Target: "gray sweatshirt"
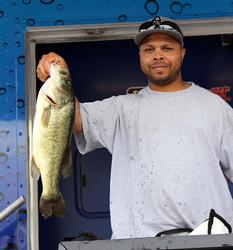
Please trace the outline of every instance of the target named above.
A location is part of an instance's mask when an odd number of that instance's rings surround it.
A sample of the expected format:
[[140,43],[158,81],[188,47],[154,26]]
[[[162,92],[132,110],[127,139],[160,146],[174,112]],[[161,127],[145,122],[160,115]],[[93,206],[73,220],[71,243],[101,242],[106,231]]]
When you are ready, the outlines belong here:
[[112,155],[111,181],[110,192],[110,203],[111,223],[113,234],[112,238],[150,237],[155,236],[158,232],[171,229],[188,227],[193,229],[208,218],[211,207],[233,226],[233,203],[226,179],[233,181],[233,110],[222,98],[192,83],[190,87],[184,90],[175,92],[156,92],[147,87],[142,90],[137,94],[131,94],[108,98],[102,101],[81,104],[81,111],[84,133],[76,136],[77,147],[81,153],[86,153],[95,149],[103,147],[107,148]]

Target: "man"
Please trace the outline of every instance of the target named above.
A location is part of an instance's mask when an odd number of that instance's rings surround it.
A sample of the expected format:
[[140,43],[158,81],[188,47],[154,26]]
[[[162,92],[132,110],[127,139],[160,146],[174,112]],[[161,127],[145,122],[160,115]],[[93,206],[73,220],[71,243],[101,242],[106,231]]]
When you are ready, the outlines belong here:
[[[178,24],[172,20],[162,17],[157,17],[143,23],[135,37],[135,43],[139,48],[140,64],[142,70],[148,78],[148,85],[137,94],[122,95],[90,103],[80,103],[76,99],[76,110],[75,129],[77,145],[80,152],[85,153],[100,147],[106,147],[112,155],[110,198],[111,223],[113,234],[112,238],[151,237],[162,231],[173,229],[186,228],[193,229],[208,218],[210,210],[214,209],[233,226],[233,203],[226,179],[233,181],[233,112],[230,106],[218,96],[192,83],[183,81],[181,73],[181,67],[185,52],[182,32]],[[49,76],[49,64],[53,61],[67,68],[66,61],[53,52],[43,56],[39,63],[37,70],[38,77],[43,81]]]

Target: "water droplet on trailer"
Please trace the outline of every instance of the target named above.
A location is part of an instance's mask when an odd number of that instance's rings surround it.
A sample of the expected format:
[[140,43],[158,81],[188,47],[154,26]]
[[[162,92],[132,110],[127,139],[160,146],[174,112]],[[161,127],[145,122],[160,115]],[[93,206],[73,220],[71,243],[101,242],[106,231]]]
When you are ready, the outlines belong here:
[[22,55],[18,57],[18,63],[21,65],[25,64],[25,56]]
[[15,36],[18,37],[20,37],[20,32],[15,32]]
[[54,0],[41,0],[39,1],[43,4],[50,4],[54,2]]
[[57,4],[57,10],[60,10],[58,11],[63,10],[63,5],[61,4]]
[[6,163],[8,160],[8,155],[6,153],[0,152],[0,164]]
[[181,14],[183,10],[183,6],[179,1],[175,1],[171,3],[170,8],[171,12],[173,12],[175,14]]
[[20,108],[24,108],[25,104],[24,100],[22,99],[17,99],[17,107]]
[[190,9],[191,8],[191,4],[189,3],[187,3],[183,5],[183,8],[186,9]]
[[27,19],[27,24],[30,26],[34,26],[36,22],[35,19],[31,18]]
[[1,131],[0,129],[0,138],[4,139],[7,138],[8,134],[9,134],[9,130],[2,129]]
[[8,47],[8,43],[6,42],[3,43],[3,48],[7,48]]
[[24,5],[25,3],[26,5],[31,3],[31,0],[24,0],[22,1]]
[[159,5],[156,0],[147,0],[144,5],[145,10],[151,15],[154,15],[158,13],[159,9]]
[[16,43],[16,47],[20,47],[21,45],[21,44],[18,40]]
[[20,18],[18,17],[15,18],[15,23],[19,23],[20,22]]
[[127,15],[123,14],[119,16],[118,19],[120,22],[123,22],[127,20]]
[[7,91],[6,88],[2,87],[0,89],[0,95],[4,95],[6,92]]
[[0,193],[0,202],[3,201],[5,196],[4,195],[1,191]]
[[21,154],[26,154],[27,150],[26,146],[24,145],[20,145],[18,148],[18,153]]
[[56,20],[54,24],[55,26],[64,25],[64,21],[62,20]]

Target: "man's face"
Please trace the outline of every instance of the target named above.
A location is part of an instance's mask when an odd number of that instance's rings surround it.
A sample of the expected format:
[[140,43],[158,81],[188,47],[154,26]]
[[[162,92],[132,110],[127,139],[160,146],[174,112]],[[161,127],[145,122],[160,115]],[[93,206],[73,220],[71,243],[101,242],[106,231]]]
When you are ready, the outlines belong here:
[[181,67],[183,59],[185,53],[185,49],[181,47],[181,44],[177,40],[167,34],[159,33],[149,35],[145,38],[140,46],[140,64],[142,70],[148,78],[149,84],[156,85],[166,85],[177,82],[182,80],[181,77]]

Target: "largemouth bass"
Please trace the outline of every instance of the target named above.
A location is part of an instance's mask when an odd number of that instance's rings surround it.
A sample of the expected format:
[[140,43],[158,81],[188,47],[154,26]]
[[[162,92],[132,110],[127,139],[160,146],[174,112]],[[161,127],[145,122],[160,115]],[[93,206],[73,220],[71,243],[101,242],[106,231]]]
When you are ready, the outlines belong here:
[[37,97],[36,109],[33,126],[32,151],[32,176],[37,179],[41,176],[42,186],[43,190],[40,199],[39,205],[40,211],[43,217],[46,218],[53,214],[62,218],[65,214],[65,202],[59,187],[60,176],[67,177],[72,174],[72,164],[71,145],[70,147],[75,111],[75,101],[69,71],[61,67],[54,63],[51,63],[50,68],[50,76],[42,86]]

